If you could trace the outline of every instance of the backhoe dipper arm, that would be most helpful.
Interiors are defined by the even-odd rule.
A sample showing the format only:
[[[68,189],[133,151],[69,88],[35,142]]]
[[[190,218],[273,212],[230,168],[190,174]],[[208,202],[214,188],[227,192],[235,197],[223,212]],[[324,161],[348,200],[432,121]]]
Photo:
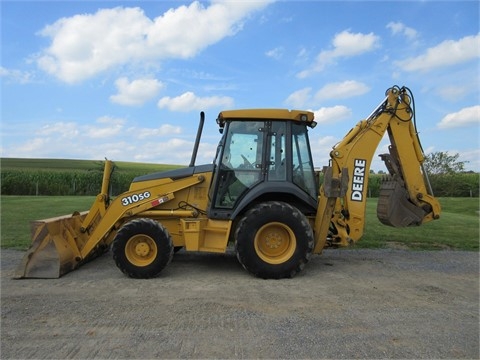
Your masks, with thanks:
[[[330,152],[331,162],[325,174],[325,179],[320,191],[315,229],[316,239],[315,252],[319,253],[324,246],[346,246],[359,240],[363,234],[365,223],[365,214],[368,182],[371,162],[375,152],[386,131],[391,142],[389,154],[380,155],[390,173],[382,183],[377,210],[377,215],[381,222],[387,225],[398,227],[419,225],[438,218],[440,214],[440,204],[433,196],[426,173],[423,169],[424,156],[415,127],[411,93],[407,88],[395,86],[387,90],[386,97],[367,119],[359,122]],[[326,226],[329,218],[331,223]]]

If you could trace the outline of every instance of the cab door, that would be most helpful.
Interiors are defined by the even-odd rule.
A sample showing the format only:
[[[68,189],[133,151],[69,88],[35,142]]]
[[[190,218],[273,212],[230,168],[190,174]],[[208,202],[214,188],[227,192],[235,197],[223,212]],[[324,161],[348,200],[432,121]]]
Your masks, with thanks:
[[[226,123],[226,132],[218,156],[216,174],[211,192],[211,201],[214,209],[225,210],[229,210],[234,209],[237,203],[246,191],[264,180],[264,169],[265,165],[264,150],[266,138],[265,121],[236,121]]]

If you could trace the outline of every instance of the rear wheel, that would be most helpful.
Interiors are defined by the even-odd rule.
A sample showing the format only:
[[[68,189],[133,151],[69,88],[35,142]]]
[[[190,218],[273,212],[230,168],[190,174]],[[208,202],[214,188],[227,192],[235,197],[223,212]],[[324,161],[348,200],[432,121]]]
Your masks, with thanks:
[[[246,270],[258,277],[276,279],[292,277],[304,268],[311,256],[314,246],[313,231],[306,217],[296,208],[286,203],[280,202],[265,202],[251,208],[239,222],[235,234],[235,246],[238,260]]]
[[[160,224],[152,219],[140,218],[131,221],[122,226],[115,237],[112,246],[113,257],[116,264],[121,271],[130,277],[135,278],[149,278],[156,277],[170,262],[172,258],[174,249],[171,238],[167,230]]]

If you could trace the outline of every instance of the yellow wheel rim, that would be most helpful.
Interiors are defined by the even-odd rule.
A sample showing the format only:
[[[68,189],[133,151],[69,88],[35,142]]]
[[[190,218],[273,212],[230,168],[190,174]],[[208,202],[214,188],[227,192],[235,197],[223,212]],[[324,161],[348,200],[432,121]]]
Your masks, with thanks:
[[[277,222],[271,222],[261,227],[255,236],[254,243],[255,250],[258,256],[264,261],[270,264],[280,264],[289,260],[294,253],[296,248],[296,237],[292,230],[285,224]]]
[[[125,254],[129,262],[134,265],[142,267],[150,264],[154,261],[157,256],[157,246],[155,242],[152,238],[148,236],[143,234],[139,234],[134,236],[129,239],[126,245],[125,250]]]

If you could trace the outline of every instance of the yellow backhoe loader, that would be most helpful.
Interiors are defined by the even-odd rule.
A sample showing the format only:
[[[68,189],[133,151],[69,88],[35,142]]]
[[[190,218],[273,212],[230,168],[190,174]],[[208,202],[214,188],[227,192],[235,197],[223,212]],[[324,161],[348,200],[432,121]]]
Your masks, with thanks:
[[[239,261],[247,271],[259,278],[289,278],[302,270],[313,254],[320,254],[325,247],[349,246],[359,240],[364,232],[368,177],[373,156],[386,131],[391,141],[388,154],[381,155],[389,172],[381,186],[377,214],[382,223],[397,227],[416,226],[439,218],[441,209],[430,188],[427,175],[423,168],[424,156],[416,129],[412,94],[408,88],[395,86],[386,90],[386,97],[366,119],[359,122],[332,150],[330,164],[323,169],[323,184],[319,186],[314,169],[308,135],[308,131],[316,126],[312,112],[280,109],[257,109],[222,111],[217,119],[221,136],[214,163],[205,165],[194,165],[205,118],[202,112],[190,165],[184,168],[136,177],[131,184],[129,191],[113,198],[108,193],[110,178],[115,164],[106,160],[101,192],[89,211],[32,223],[32,243],[17,270],[17,278],[57,278],[110,249],[116,264],[121,271],[132,278],[151,278],[157,276],[170,262],[176,250],[224,253],[229,243],[233,244]]]

